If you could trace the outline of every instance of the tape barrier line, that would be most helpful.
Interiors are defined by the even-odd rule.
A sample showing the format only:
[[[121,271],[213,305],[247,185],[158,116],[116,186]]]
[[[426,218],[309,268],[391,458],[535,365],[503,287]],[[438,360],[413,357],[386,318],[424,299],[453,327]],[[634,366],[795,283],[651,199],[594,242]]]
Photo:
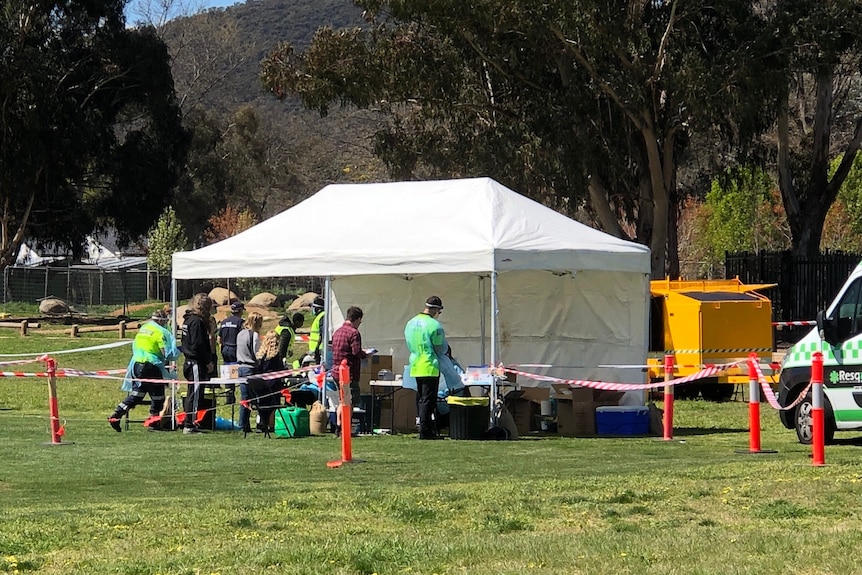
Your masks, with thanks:
[[[805,320],[803,321],[792,321],[776,322],[772,322],[772,326],[776,327],[795,326],[812,326],[816,325],[816,320]]]
[[[19,360],[8,361],[0,362],[0,366],[9,365],[17,365],[42,362],[46,359],[43,357],[38,357],[33,359]]]
[[[131,344],[133,340],[124,340],[116,342],[82,348],[45,352],[38,354],[30,353],[8,354],[0,354],[0,357],[32,357],[35,355],[42,357],[64,354],[85,352],[102,350]]]
[[[667,381],[641,384],[629,384],[586,380],[566,379],[520,371],[505,367],[500,368],[504,372],[508,372],[539,381],[553,382],[573,386],[586,387],[594,389],[620,391],[641,390],[661,388],[668,386],[678,385],[699,379],[715,376],[718,372],[740,364],[738,362],[727,364],[709,366],[691,375]]]
[[[712,349],[667,349],[663,351],[658,351],[650,352],[650,357],[663,357],[667,355],[700,353],[749,353],[754,352],[761,353],[772,352],[772,347],[748,347],[746,348],[734,348]]]
[[[84,371],[68,369],[60,369],[55,372],[54,376],[58,378],[76,377],[80,377],[112,379],[124,379],[120,377],[112,377],[111,374],[122,374],[126,373],[126,369],[120,369],[97,371]],[[50,375],[46,372],[19,372],[1,371],[0,377],[47,377]]]
[[[790,410],[798,405],[806,396],[812,385],[810,381],[793,402],[786,406],[782,406],[778,401],[770,384],[762,372],[758,364],[754,364],[758,379],[765,398],[770,406],[777,410],[782,411]]]

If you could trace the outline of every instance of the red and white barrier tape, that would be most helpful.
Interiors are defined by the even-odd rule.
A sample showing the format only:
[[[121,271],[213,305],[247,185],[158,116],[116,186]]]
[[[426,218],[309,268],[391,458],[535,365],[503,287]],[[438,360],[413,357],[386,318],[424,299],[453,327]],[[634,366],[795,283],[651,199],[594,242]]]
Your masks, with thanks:
[[[794,402],[786,406],[781,406],[776,397],[772,389],[771,385],[765,377],[758,364],[754,364],[758,379],[765,398],[770,406],[777,410],[785,411],[796,407],[806,396],[812,384],[809,382],[805,389],[801,392]]]
[[[505,366],[501,368],[503,372],[508,372],[539,381],[553,382],[573,386],[586,387],[594,389],[621,391],[654,389],[670,385],[678,385],[699,379],[711,377],[724,370],[739,364],[738,362],[727,364],[708,366],[696,373],[684,377],[671,380],[651,383],[639,384],[617,383],[586,380],[566,379],[515,370]]]
[[[43,362],[47,356],[43,356],[32,359],[8,361],[0,362],[0,366],[9,365],[19,365],[23,364]]]
[[[816,320],[806,320],[804,321],[792,321],[776,322],[772,322],[772,326],[775,327],[798,326],[812,326],[816,325]]]

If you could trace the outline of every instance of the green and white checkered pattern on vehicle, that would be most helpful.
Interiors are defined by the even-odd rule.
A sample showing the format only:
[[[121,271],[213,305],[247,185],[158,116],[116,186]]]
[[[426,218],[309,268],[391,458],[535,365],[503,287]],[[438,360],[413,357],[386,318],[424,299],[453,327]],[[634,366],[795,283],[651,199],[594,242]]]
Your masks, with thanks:
[[[812,360],[812,354],[819,351],[823,353],[824,361],[825,364],[833,364],[837,363],[833,348],[827,343],[818,341],[801,342],[790,348],[785,356],[784,367],[792,367],[810,365]],[[846,342],[841,347],[839,353],[842,357],[842,363],[858,364],[862,365],[862,338],[856,338]]]

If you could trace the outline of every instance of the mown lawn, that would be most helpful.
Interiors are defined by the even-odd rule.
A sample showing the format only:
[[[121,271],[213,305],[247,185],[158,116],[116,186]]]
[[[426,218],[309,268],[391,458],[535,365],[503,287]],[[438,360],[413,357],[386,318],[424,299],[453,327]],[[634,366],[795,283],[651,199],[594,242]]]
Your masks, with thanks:
[[[529,438],[511,442],[419,441],[407,435],[354,438],[353,456],[364,461],[330,470],[325,463],[340,456],[339,442],[331,436],[288,440],[221,432],[198,436],[146,432],[139,426],[117,435],[104,420],[122,395],[118,381],[73,378],[58,380],[60,413],[67,429],[63,445],[50,445],[45,379],[2,378],[0,390],[0,572],[175,575],[269,573],[312,574],[669,574],[860,573],[855,549],[862,538],[857,513],[862,474],[862,442],[852,435],[839,434],[838,445],[826,447],[826,467],[811,467],[809,449],[796,443],[794,433],[781,427],[773,410],[763,404],[763,447],[779,451],[772,455],[747,455],[747,406],[743,403],[676,402],[676,439],[670,443],[654,438],[607,439]],[[0,354],[52,351],[111,342],[115,334],[81,338],[31,336],[23,339],[0,331]],[[126,366],[128,347],[94,352],[56,356],[61,367],[93,370]]]

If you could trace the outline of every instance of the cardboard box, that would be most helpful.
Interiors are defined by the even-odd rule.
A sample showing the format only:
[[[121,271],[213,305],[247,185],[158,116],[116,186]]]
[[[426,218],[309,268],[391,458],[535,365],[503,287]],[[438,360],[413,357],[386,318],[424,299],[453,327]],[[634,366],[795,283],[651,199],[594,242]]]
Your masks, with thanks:
[[[560,435],[572,437],[593,437],[597,435],[595,416],[596,407],[603,406],[618,405],[623,392],[598,390],[582,387],[571,387],[565,384],[551,384],[556,395],[557,411],[557,430]]]
[[[413,433],[417,432],[416,421],[417,416],[416,393],[413,389],[398,389],[390,396],[380,401],[380,427],[384,429],[392,429],[394,426],[394,432],[402,432]],[[393,404],[394,406],[394,421],[393,418]]]
[[[239,376],[238,372],[239,368],[238,364],[233,363],[231,364],[226,364],[219,366],[221,379],[237,379]]]
[[[517,431],[519,435],[525,435],[532,431],[539,431],[539,417],[541,414],[541,402],[549,400],[550,392],[549,388],[530,387],[508,392],[505,396],[505,403],[514,420]]]
[[[362,360],[360,368],[360,391],[363,393],[370,393],[370,381],[378,379],[378,373],[384,369],[392,371],[393,363],[393,359],[391,355],[383,355],[375,354]]]

